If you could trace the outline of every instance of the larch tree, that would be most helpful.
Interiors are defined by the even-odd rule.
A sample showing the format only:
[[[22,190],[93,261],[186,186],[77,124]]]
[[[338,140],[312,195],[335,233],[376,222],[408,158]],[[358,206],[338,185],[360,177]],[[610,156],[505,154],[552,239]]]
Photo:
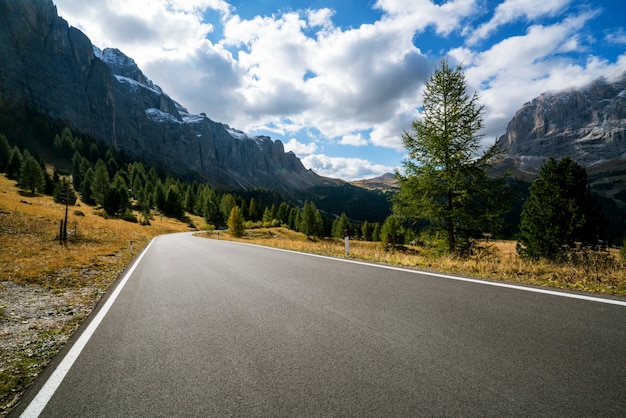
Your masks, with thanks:
[[[470,249],[472,238],[481,236],[482,232],[494,232],[493,228],[499,225],[506,208],[506,184],[503,178],[489,178],[488,169],[499,152],[495,144],[484,151],[481,143],[484,106],[480,104],[478,95],[469,93],[464,71],[461,65],[452,68],[446,60],[442,60],[440,67],[436,69],[425,85],[421,118],[413,122],[411,132],[405,131],[401,137],[409,157],[403,161],[404,172],[395,171],[401,187],[394,201],[394,214],[416,221],[425,221],[439,239],[443,240],[450,254],[464,254]]]

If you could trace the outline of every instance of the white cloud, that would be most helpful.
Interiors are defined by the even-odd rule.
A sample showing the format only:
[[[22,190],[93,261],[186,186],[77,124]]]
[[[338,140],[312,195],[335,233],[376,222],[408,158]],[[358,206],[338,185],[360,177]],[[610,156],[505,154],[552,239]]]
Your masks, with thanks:
[[[480,40],[489,36],[501,26],[519,19],[524,18],[531,21],[540,17],[553,16],[562,11],[572,0],[506,0],[497,6],[494,14],[491,20],[479,26],[472,34],[468,40],[468,44],[473,44]]]
[[[300,142],[294,138],[293,138],[283,145],[286,152],[290,151],[295,153],[298,157],[307,156],[315,153],[318,149],[317,145],[313,142],[306,144]]]
[[[364,138],[363,137],[361,133],[357,133],[359,134],[351,134],[345,135],[340,139],[339,144],[343,145],[347,145],[359,147],[368,145],[368,141]]]
[[[448,1],[440,5],[430,0],[415,0],[411,1],[401,0],[378,0],[375,6],[392,16],[394,21],[394,25],[403,24],[408,25],[412,31],[422,31],[429,26],[434,26],[437,32],[444,35],[449,34],[451,31],[459,29],[463,20],[476,12],[477,6],[477,0],[454,0]]]
[[[616,30],[611,32],[608,32],[605,37],[605,41],[609,43],[609,44],[620,45],[626,45],[626,31],[622,28],[620,28]]]
[[[393,172],[395,168],[387,166],[373,163],[364,159],[354,158],[348,158],[330,157],[323,154],[317,154],[315,155],[310,155],[302,159],[304,166],[311,169],[320,175],[329,177],[340,178],[349,181],[367,178],[377,177],[386,173]]]

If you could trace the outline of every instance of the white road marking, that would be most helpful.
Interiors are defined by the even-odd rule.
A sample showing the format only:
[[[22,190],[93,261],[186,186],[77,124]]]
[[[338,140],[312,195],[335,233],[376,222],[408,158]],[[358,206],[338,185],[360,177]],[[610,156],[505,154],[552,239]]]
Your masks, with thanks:
[[[561,291],[517,285],[507,283],[475,279],[432,272],[371,263],[360,261],[314,254],[252,244],[230,241],[228,242],[239,244],[256,246],[262,248],[308,256],[349,263],[398,271],[447,279],[505,288],[569,298],[596,302],[621,306],[626,306],[626,301],[599,297]]]
[[[152,244],[152,240],[136,260],[97,314],[66,355],[26,409],[20,416],[22,418],[35,418],[39,416],[46,406],[96,330],[106,315],[144,255]]]

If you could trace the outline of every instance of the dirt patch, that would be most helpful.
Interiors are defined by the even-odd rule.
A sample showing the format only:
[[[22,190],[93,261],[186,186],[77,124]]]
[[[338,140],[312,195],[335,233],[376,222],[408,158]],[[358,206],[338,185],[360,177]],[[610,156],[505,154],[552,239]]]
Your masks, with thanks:
[[[3,281],[0,285],[0,386],[6,385],[5,402],[0,409],[0,416],[5,416],[14,405],[21,394],[21,390],[12,390],[7,387],[23,386],[15,384],[17,380],[25,383],[32,381],[54,355],[67,341],[83,319],[91,312],[100,291],[93,287],[85,287],[77,289],[70,289],[60,292],[36,286]]]

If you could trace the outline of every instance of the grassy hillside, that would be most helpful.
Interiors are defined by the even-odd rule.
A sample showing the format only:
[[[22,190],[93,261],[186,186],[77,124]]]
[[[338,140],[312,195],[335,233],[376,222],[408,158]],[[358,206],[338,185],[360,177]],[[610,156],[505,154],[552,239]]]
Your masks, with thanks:
[[[155,216],[149,227],[116,219],[104,219],[95,208],[79,203],[69,208],[68,241],[64,246],[55,240],[65,209],[63,205],[55,204],[51,197],[27,194],[17,189],[15,183],[0,174],[0,416],[6,414],[24,389],[44,367],[93,309],[95,305],[126,266],[154,236],[166,233],[190,231],[190,225],[177,220]],[[132,240],[132,253],[129,246]]]

